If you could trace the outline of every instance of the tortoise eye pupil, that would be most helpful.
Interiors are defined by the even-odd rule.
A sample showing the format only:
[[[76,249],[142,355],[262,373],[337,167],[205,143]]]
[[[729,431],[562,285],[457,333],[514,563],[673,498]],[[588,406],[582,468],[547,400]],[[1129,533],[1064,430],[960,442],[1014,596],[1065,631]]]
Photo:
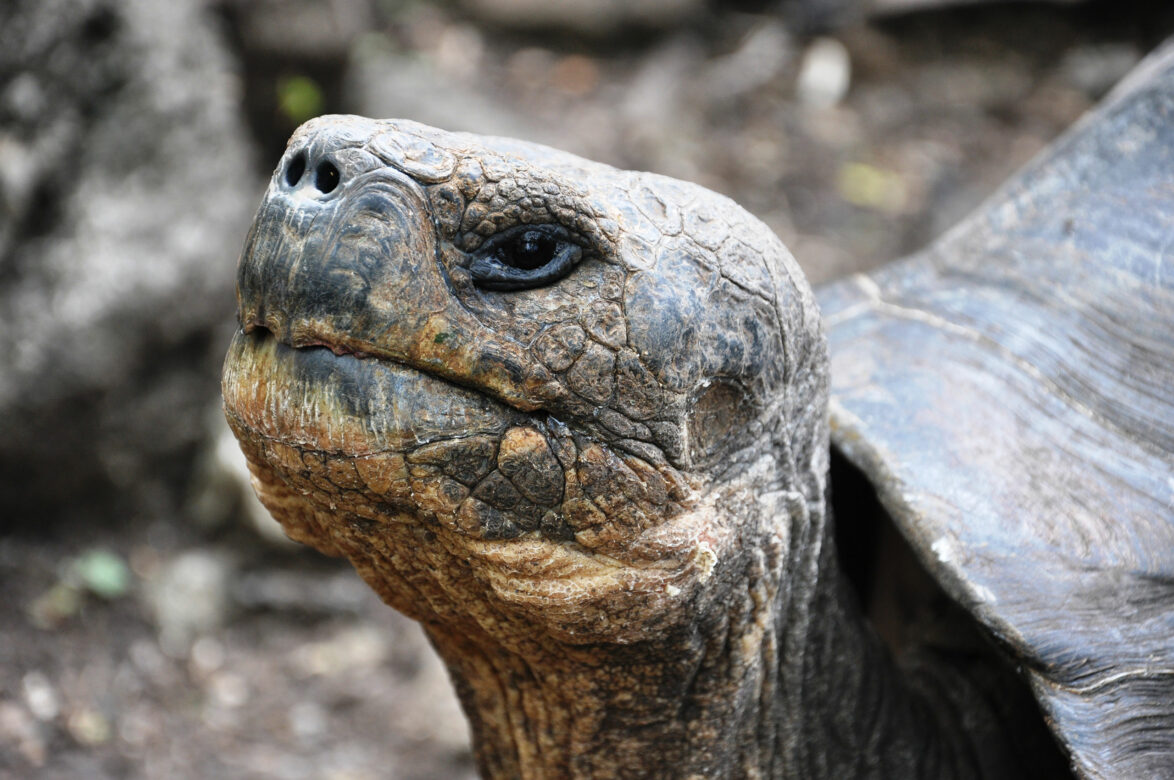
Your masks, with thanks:
[[[507,265],[523,270],[532,270],[540,267],[550,262],[555,255],[556,243],[551,237],[538,230],[528,230],[523,233],[511,244],[504,247],[499,251],[498,258]]]

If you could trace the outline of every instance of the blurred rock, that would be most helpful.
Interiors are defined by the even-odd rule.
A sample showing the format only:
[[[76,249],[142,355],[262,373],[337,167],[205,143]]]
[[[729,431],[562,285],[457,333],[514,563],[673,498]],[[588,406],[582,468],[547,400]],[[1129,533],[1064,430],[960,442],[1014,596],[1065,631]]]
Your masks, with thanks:
[[[1123,78],[1141,60],[1143,53],[1135,44],[1127,42],[1080,46],[1066,53],[1060,64],[1060,71],[1070,84],[1083,92],[1091,99],[1098,99]]]
[[[866,5],[870,13],[879,15],[908,13],[912,12],[946,8],[953,6],[972,6],[987,3],[995,3],[1006,4],[1008,0],[867,0]],[[1049,3],[1059,5],[1075,5],[1086,0],[1019,0],[1024,3],[1033,2]]]
[[[977,6],[994,6],[998,7],[1028,5],[1056,6],[1079,5],[1088,0],[710,0],[712,6],[728,8],[732,6],[743,11],[775,13],[784,19],[792,32],[802,36],[808,36],[848,30],[866,21],[914,15],[925,12],[946,12],[952,8],[967,9]]]
[[[388,631],[362,623],[357,623],[351,627],[338,630],[328,639],[305,644],[293,651],[289,658],[295,673],[302,677],[343,675],[360,675],[383,664],[390,656],[393,637]]]
[[[705,65],[706,51],[695,39],[686,38],[671,40],[649,50],[618,88],[608,116],[594,128],[582,146],[584,155],[627,167],[649,170],[696,181],[702,178],[697,161],[702,155],[698,153],[697,142],[705,138],[709,130],[690,106],[703,105],[706,98],[712,96],[711,81],[698,75]],[[697,85],[700,95],[691,94],[690,85]]]
[[[188,516],[205,529],[219,528],[234,518],[241,518],[266,542],[283,549],[291,549],[299,546],[287,537],[281,527],[260,502],[251,485],[251,478],[245,458],[236,439],[225,422],[221,406],[218,402],[208,417],[207,443],[196,465],[190,497],[186,508]]]
[[[219,3],[233,16],[240,35],[252,51],[278,57],[297,57],[322,60],[344,59],[353,39],[360,34],[371,29],[376,15],[371,0],[224,0]]]
[[[202,430],[202,411],[217,394],[217,368],[232,310],[232,272],[259,189],[237,111],[238,81],[199,0],[16,0],[0,5],[0,504],[7,522],[42,522],[69,509],[74,518],[92,520],[148,510],[169,515]]]
[[[60,704],[58,695],[51,682],[45,674],[37,669],[25,674],[22,680],[22,688],[26,705],[35,717],[41,721],[50,721],[57,717],[60,711]]]
[[[469,751],[469,726],[461,709],[446,668],[429,644],[423,630],[416,624],[412,624],[396,636],[399,645],[411,645],[416,652],[419,665],[409,685],[408,695],[415,704],[410,708],[405,708],[397,725],[407,737],[423,742],[430,742],[454,753]]]
[[[440,66],[441,60],[398,52],[384,40],[373,37],[357,48],[344,87],[347,103],[353,112],[368,116],[406,118],[452,131],[468,131],[491,135],[518,137],[534,140],[534,129],[531,123],[469,80]]]
[[[828,108],[839,104],[847,94],[851,79],[851,62],[848,50],[841,42],[833,38],[817,38],[810,43],[803,55],[796,82],[796,95],[801,104],[817,108]]]
[[[785,73],[795,55],[792,37],[785,25],[776,19],[765,18],[743,40],[738,48],[732,53],[715,58],[706,65],[702,79],[703,89],[712,102],[717,102],[716,98],[727,100],[761,88]]]
[[[705,8],[705,0],[560,0],[554,3],[549,0],[462,0],[461,5],[469,14],[482,23],[500,27],[531,31],[553,30],[566,34],[596,37],[612,36],[636,29],[665,29],[697,17]]]
[[[304,615],[330,616],[342,613],[359,613],[377,599],[362,581],[358,579],[350,568],[340,568],[336,571],[322,572],[307,571],[303,568],[276,569],[268,568],[243,572],[234,579],[231,593],[235,603],[244,609],[296,613]]]
[[[46,740],[42,730],[32,716],[23,708],[8,701],[0,700],[0,747],[19,753],[24,760],[34,767],[42,767],[46,759]]]
[[[868,13],[873,11],[875,4],[885,0],[774,0],[764,4],[770,7],[774,7],[787,21],[789,29],[801,35],[809,36],[849,27],[858,22]]]
[[[196,639],[220,627],[227,619],[230,606],[229,583],[234,574],[234,567],[224,554],[217,550],[194,550],[183,554],[163,565],[155,578],[147,583],[146,597],[159,633],[160,646],[173,657],[185,656]]]
[[[300,740],[310,740],[317,741],[327,732],[328,726],[327,720],[328,716],[324,708],[315,702],[302,701],[295,704],[288,713],[288,729]]]
[[[87,747],[93,747],[101,745],[111,740],[113,729],[110,720],[104,713],[92,707],[83,705],[73,709],[66,715],[66,729],[76,742]]]

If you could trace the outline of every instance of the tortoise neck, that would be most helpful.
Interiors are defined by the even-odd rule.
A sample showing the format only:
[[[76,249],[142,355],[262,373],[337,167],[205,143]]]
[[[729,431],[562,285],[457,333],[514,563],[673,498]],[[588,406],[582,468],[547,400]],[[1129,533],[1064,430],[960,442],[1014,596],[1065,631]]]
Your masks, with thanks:
[[[485,637],[451,633],[435,625],[426,630],[447,664],[471,726],[475,755],[483,776],[492,778],[733,777],[829,777],[865,775],[939,778],[979,776],[987,741],[974,730],[995,735],[995,718],[976,702],[975,687],[945,665],[930,665],[911,676],[900,672],[856,608],[836,564],[831,544],[811,545],[816,560],[794,560],[785,592],[762,566],[770,556],[754,556],[739,582],[732,582],[724,607],[652,645],[581,648],[556,645],[531,658],[512,653]],[[967,712],[969,735],[957,713]]]
[[[570,647],[553,648],[539,657],[524,657],[485,642],[429,630],[430,637],[448,666],[471,727],[475,753],[482,775],[491,778],[608,778],[659,775],[695,778],[752,775],[759,766],[766,766],[774,743],[773,720],[778,705],[774,694],[778,644],[772,636],[763,641],[763,628],[769,624],[751,596],[721,613],[649,645],[583,649]]]
[[[802,655],[803,670],[786,696],[788,713],[780,722],[783,766],[774,766],[772,774],[799,777],[844,777],[867,776],[923,778],[975,777],[975,758],[945,689],[964,683],[954,671],[939,663],[914,670],[900,669],[859,610],[829,542],[821,554],[820,581],[814,589]]]
[[[829,531],[820,554],[819,581],[813,586],[802,650],[802,673],[791,677],[781,694],[784,710],[779,719],[779,750],[765,775],[776,777],[854,777],[861,776],[926,778],[1069,777],[1068,772],[1036,710],[1034,700],[1013,669],[994,653],[971,621],[960,612],[938,616],[950,635],[903,652],[899,664],[862,614],[841,569]]]

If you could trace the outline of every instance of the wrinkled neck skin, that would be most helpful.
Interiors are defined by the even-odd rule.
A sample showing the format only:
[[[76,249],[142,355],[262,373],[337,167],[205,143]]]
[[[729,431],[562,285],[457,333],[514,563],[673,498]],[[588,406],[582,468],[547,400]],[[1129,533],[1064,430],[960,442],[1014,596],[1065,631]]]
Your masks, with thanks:
[[[728,524],[756,537],[733,540],[739,555],[718,567],[693,621],[667,631],[654,642],[607,646],[554,643],[520,653],[506,648],[489,634],[426,622],[427,633],[447,664],[472,727],[475,753],[482,775],[493,778],[730,777],[974,777],[1002,764],[994,716],[983,711],[980,694],[960,675],[943,666],[910,676],[898,670],[860,615],[838,569],[822,502],[810,504],[798,494],[750,482],[715,502],[729,513]],[[965,731],[959,713],[967,713]]]

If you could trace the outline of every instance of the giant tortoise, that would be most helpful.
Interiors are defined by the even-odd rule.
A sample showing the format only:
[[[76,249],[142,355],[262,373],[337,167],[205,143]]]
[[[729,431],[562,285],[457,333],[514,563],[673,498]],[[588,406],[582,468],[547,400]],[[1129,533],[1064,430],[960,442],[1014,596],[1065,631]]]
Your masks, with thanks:
[[[489,777],[1004,777],[1047,772],[1121,778],[1174,776],[1174,47],[1151,57],[1097,109],[945,238],[907,261],[812,292],[780,240],[728,199],[684,182],[609,167],[524,142],[444,132],[414,123],[329,115],[296,131],[261,204],[238,269],[239,322],[222,380],[227,416],[249,460],[257,492],[291,537],[348,560],[387,603],[419,621],[448,667],[470,723],[479,770]],[[901,590],[890,615],[916,612],[925,629],[905,631],[897,660],[866,620],[849,577],[868,595],[922,565],[951,608],[917,585]],[[912,553],[904,564],[868,559],[903,540]],[[891,521],[897,543],[875,530]]]

